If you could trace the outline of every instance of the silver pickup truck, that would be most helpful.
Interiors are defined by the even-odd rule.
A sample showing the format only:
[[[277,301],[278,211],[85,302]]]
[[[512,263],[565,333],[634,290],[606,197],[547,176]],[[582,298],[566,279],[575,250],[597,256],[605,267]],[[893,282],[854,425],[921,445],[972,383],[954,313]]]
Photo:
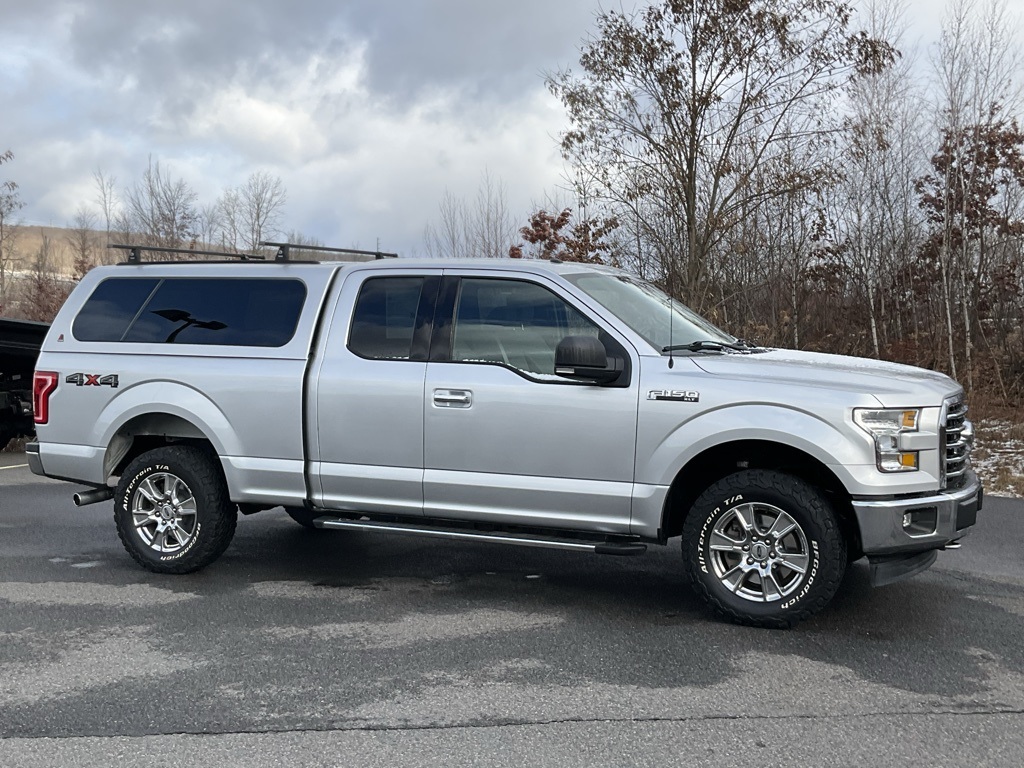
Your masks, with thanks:
[[[54,320],[38,360],[33,397],[38,440],[26,448],[33,472],[92,486],[75,495],[78,504],[114,499],[117,531],[130,556],[151,572],[186,573],[211,564],[229,545],[239,516],[282,505],[299,524],[314,528],[374,530],[631,556],[681,535],[683,566],[698,595],[721,616],[756,626],[788,626],[821,610],[833,596],[849,563],[866,555],[875,585],[917,574],[969,532],[982,505],[983,490],[969,463],[973,434],[961,388],[944,374],[879,361],[758,347],[723,332],[641,279],[611,268],[551,261],[430,261],[391,259],[352,264],[281,261],[233,263],[143,263],[138,259],[88,272]]]

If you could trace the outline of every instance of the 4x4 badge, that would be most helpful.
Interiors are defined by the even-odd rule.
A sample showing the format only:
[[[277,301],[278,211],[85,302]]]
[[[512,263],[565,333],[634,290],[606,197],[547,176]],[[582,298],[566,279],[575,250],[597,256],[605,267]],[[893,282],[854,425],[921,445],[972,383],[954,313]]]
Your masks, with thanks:
[[[117,374],[107,375],[78,373],[70,374],[66,377],[66,383],[78,386],[109,386],[113,388],[117,388],[119,384],[119,379]]]
[[[699,391],[668,390],[662,390],[649,390],[647,397],[648,400],[663,400],[685,402],[699,402],[700,395]]]

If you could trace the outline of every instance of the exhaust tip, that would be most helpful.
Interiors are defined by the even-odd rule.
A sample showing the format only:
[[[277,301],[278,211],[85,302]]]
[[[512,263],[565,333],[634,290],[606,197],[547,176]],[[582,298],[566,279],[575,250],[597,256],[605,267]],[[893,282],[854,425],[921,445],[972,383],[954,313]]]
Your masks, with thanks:
[[[114,494],[113,490],[109,488],[96,488],[91,490],[83,491],[73,494],[73,500],[75,505],[79,507],[108,500],[113,498]]]

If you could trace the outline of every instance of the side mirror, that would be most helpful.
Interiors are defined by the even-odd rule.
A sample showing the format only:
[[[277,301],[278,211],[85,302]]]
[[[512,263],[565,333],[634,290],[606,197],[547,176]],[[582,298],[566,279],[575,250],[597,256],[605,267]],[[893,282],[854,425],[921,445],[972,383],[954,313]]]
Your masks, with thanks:
[[[595,383],[609,383],[619,377],[621,371],[608,367],[607,352],[602,342],[595,336],[566,336],[557,344],[555,352],[555,374],[570,379]]]

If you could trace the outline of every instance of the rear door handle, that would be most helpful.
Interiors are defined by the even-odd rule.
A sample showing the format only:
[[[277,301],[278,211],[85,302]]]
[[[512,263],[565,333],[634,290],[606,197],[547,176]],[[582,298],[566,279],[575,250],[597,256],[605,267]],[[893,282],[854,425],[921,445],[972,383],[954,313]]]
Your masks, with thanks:
[[[469,408],[472,404],[472,395],[471,391],[465,390],[441,389],[435,389],[433,392],[433,401],[434,405],[439,407],[460,408]]]

